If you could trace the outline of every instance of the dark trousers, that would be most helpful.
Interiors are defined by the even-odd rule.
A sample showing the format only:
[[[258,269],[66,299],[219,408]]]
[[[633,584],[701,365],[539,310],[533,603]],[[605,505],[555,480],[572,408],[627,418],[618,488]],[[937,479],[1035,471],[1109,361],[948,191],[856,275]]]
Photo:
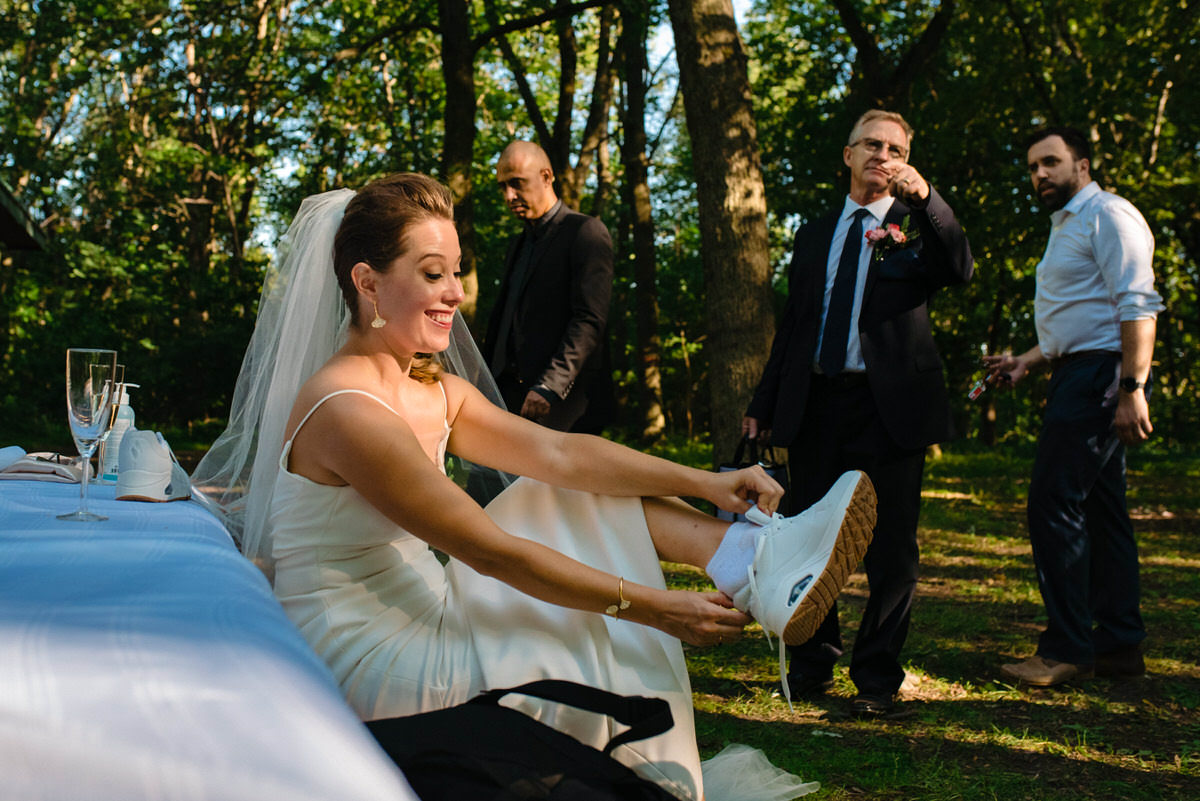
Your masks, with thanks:
[[[1136,645],[1146,637],[1140,611],[1140,585],[1137,547],[1126,505],[1125,450],[1112,428],[1117,401],[1120,355],[1089,356],[1068,362],[1056,369],[1050,381],[1043,428],[1040,435],[1028,500],[1028,523],[1035,566],[1049,624],[1039,639],[1038,654],[1053,660],[1078,664],[1093,664],[1096,655]]]
[[[925,450],[899,448],[887,433],[863,374],[831,379],[814,375],[800,432],[788,450],[793,496],[790,512],[796,514],[819,499],[845,470],[860,469],[870,477],[878,496],[876,529],[864,559],[870,593],[851,656],[850,676],[861,694],[888,695],[897,692],[905,676],[898,658],[907,635],[918,574],[919,549],[916,536]],[[788,648],[791,658],[789,676],[827,678],[843,650],[836,603],[811,639],[804,644]]]

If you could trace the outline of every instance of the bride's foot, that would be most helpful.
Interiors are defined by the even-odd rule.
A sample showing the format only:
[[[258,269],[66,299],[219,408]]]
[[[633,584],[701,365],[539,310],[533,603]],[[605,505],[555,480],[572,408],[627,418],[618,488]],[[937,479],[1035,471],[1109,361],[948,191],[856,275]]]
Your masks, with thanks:
[[[754,507],[746,517],[763,525],[759,534],[753,561],[748,570],[749,582],[733,598],[736,607],[749,612],[768,632],[776,632],[787,645],[799,645],[811,637],[834,603],[842,587],[861,559],[871,539],[876,519],[876,498],[873,486],[864,472],[851,471],[842,475],[822,499],[799,515],[788,518],[777,515],[769,519]]]

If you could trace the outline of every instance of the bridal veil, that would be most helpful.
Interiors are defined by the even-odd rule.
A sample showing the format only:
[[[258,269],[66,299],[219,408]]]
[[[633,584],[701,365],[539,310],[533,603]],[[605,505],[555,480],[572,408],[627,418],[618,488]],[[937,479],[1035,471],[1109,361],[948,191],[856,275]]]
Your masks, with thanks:
[[[235,388],[227,427],[196,467],[191,482],[229,530],[243,553],[271,575],[270,545],[266,528],[286,424],[301,385],[343,345],[350,317],[333,272],[334,239],[353,190],[339,189],[306,198],[279,245],[277,259],[265,277],[255,328],[246,351]],[[504,405],[462,315],[456,313],[450,348],[435,357],[446,371],[468,379],[496,404]],[[511,478],[478,466],[463,465],[463,474],[470,474],[472,487],[505,487]]]

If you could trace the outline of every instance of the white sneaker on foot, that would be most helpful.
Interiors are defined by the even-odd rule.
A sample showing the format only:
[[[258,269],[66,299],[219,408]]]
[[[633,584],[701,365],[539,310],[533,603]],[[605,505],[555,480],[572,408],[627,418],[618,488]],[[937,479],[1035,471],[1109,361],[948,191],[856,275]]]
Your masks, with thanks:
[[[768,518],[755,507],[746,516],[754,522],[762,521],[754,559],[748,570],[749,582],[733,599],[736,607],[750,613],[767,632],[775,632],[786,645],[799,645],[811,637],[834,603],[842,587],[861,559],[872,537],[876,517],[874,488],[866,474],[859,471],[851,471],[842,475],[822,499],[799,515],[788,517],[778,515]]]
[[[121,442],[118,462],[119,466],[115,497],[119,500],[129,500],[163,502],[190,498],[190,483],[188,475],[175,459],[170,447],[159,432],[132,429],[127,431]]]

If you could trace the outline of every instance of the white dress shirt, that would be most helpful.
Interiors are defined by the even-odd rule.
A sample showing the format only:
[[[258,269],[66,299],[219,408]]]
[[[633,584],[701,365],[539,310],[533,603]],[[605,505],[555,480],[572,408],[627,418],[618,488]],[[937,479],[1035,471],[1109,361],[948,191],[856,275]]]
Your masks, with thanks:
[[[865,208],[869,214],[862,219],[862,234],[864,238],[860,244],[859,259],[850,323],[844,370],[848,372],[864,372],[866,368],[862,353],[859,335],[859,320],[867,274],[873,250],[865,241],[866,233],[879,227],[896,199],[889,195],[862,207],[847,196],[831,242],[827,264],[821,322],[813,366],[817,371],[817,359],[821,351],[826,316],[845,241],[855,213],[860,208]]]
[[[1152,264],[1154,238],[1142,215],[1132,204],[1117,195],[1101,190],[1096,182],[1089,182],[1072,197],[1065,207],[1051,215],[1053,225],[1045,253],[1036,270],[1035,320],[1041,352],[1049,359],[1084,350],[1121,351],[1120,322],[1153,318],[1165,308],[1160,295],[1155,291]]]

